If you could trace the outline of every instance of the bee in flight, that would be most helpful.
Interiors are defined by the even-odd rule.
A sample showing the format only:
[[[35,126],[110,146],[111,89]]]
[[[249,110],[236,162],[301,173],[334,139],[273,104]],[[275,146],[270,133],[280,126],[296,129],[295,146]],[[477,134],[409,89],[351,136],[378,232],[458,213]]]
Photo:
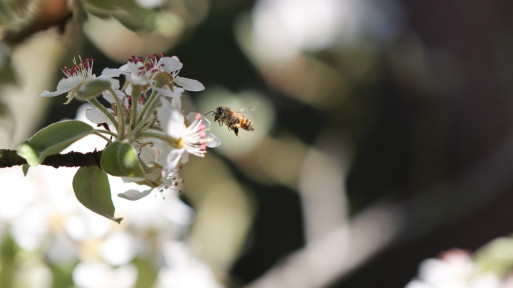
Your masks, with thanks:
[[[254,129],[253,123],[244,115],[240,112],[238,112],[231,108],[219,106],[213,111],[206,113],[205,115],[212,113],[214,116],[214,121],[218,122],[221,127],[223,123],[229,128],[227,129],[234,131],[235,135],[238,136],[239,128],[249,131],[253,131]],[[253,108],[249,110],[253,110]]]

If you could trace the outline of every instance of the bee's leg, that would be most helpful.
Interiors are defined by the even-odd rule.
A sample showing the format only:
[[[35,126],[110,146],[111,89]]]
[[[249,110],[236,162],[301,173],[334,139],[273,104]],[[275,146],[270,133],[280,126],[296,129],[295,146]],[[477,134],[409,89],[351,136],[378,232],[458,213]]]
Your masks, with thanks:
[[[235,127],[233,129],[235,133],[236,136],[239,137],[238,134],[238,129],[239,128]]]

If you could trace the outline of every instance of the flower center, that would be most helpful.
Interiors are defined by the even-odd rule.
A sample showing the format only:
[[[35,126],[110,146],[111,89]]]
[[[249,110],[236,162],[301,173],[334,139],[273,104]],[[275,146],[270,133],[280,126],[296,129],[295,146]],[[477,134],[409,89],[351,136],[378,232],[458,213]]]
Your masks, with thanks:
[[[87,58],[83,60],[79,55],[79,61],[81,61],[77,64],[76,58],[73,58],[73,61],[74,65],[70,68],[66,67],[66,66],[61,69],[61,70],[65,75],[67,78],[74,76],[80,76],[84,79],[86,79],[92,76],[92,72],[93,64],[95,59],[93,58]]]
[[[158,60],[163,57],[165,56],[162,52],[160,56],[156,54],[148,54],[144,60],[142,57],[137,57],[133,56],[131,57],[133,58],[129,59],[129,62],[140,65],[139,67],[138,65],[138,72],[137,72],[139,76],[157,73],[160,69],[159,70]]]
[[[176,142],[177,148],[178,149],[182,149],[184,147],[185,141],[183,137],[181,138]]]

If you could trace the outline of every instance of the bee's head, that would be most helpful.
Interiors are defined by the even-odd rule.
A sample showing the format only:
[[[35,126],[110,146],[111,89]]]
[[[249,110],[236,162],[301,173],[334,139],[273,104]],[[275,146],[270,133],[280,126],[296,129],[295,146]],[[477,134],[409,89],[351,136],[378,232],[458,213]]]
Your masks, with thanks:
[[[214,116],[214,121],[216,121],[221,118],[221,116],[223,113],[223,108],[221,106],[217,107],[214,111],[210,111],[205,114],[206,115],[210,114],[211,112]]]
[[[220,106],[216,108],[215,111],[215,121],[216,121],[221,118],[221,114],[222,115],[224,111],[222,107]]]

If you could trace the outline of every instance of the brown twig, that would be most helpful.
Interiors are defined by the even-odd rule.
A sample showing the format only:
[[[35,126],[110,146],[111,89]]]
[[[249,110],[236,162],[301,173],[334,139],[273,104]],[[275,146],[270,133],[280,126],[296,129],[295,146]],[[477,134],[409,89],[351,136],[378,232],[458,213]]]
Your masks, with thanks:
[[[75,167],[96,166],[100,167],[100,162],[101,156],[103,151],[98,151],[94,150],[96,151],[86,153],[74,152],[70,152],[65,154],[61,154],[51,155],[46,158],[41,165],[51,166],[55,168],[64,167]],[[0,168],[5,168],[15,166],[19,166],[28,163],[25,159],[18,155],[16,150],[0,149]]]

